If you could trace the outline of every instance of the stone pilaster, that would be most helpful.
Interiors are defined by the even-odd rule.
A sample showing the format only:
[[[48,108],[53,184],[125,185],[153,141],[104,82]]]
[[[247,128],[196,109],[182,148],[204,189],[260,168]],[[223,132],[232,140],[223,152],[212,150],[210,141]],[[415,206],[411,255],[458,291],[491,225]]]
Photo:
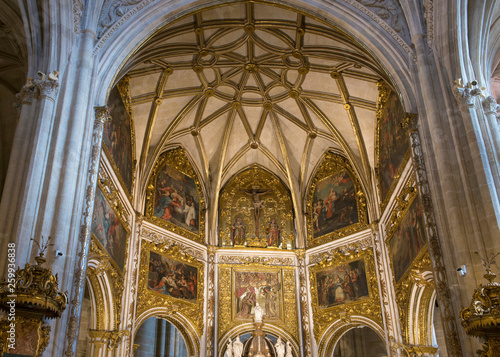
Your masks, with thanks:
[[[85,199],[85,205],[82,220],[76,255],[77,259],[70,298],[69,313],[69,319],[66,336],[67,340],[65,356],[75,356],[78,340],[79,324],[84,291],[88,255],[90,243],[92,218],[97,183],[99,163],[101,152],[103,131],[105,122],[110,118],[109,113],[106,107],[95,107],[95,119],[92,140],[92,150],[89,167],[87,181],[87,193]]]
[[[418,129],[418,119],[417,115],[408,113],[405,117],[401,125],[409,137],[412,161],[414,167],[418,190],[423,211],[426,234],[433,271],[438,303],[439,303],[442,323],[445,336],[448,353],[451,356],[461,356],[462,354],[460,341],[458,337],[456,318],[458,314],[453,307],[449,285],[438,232],[434,215],[430,189],[427,177]]]
[[[205,353],[206,357],[211,357],[214,355],[214,351],[215,313],[215,271],[216,267],[215,260],[215,246],[209,246],[207,254],[208,261],[207,268],[207,287],[206,310],[206,348]]]
[[[307,270],[306,263],[305,250],[300,248],[297,252],[298,269],[299,283],[299,291],[300,305],[302,321],[303,348],[306,356],[313,356],[312,340],[313,332],[311,324],[310,311],[309,292]]]

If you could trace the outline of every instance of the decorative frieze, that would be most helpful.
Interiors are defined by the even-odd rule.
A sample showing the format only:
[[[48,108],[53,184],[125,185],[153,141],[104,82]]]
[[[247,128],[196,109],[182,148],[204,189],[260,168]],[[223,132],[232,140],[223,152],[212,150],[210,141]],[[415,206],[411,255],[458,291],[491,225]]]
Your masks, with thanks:
[[[339,247],[335,247],[319,253],[314,254],[309,257],[309,264],[313,265],[318,263],[326,259],[330,259],[336,253],[347,255],[354,251],[355,252],[362,250],[366,250],[372,246],[372,241],[370,237],[368,237],[349,243]]]

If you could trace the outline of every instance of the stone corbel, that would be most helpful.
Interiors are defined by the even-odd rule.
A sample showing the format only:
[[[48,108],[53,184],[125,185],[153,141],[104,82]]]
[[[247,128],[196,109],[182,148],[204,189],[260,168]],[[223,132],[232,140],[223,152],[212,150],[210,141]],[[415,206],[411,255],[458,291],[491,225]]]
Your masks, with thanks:
[[[485,97],[483,93],[484,87],[478,87],[478,83],[474,80],[465,84],[462,83],[462,79],[457,79],[454,83],[453,89],[453,93],[457,102],[461,109],[467,110],[475,107],[475,98],[479,96]]]
[[[33,100],[35,90],[35,86],[32,78],[27,78],[27,80],[26,84],[22,87],[20,92],[15,95],[16,99],[14,103],[14,107],[19,111],[21,110],[23,104],[31,104]]]

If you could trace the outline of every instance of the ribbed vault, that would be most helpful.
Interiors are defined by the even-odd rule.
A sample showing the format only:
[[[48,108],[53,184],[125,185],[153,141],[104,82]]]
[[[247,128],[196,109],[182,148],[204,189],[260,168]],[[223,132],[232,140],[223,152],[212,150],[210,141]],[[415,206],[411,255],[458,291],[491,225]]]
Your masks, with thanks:
[[[211,8],[181,19],[161,29],[130,57],[117,78],[129,75],[136,137],[136,156],[139,160],[139,178],[143,183],[158,154],[173,144],[180,144],[186,148],[197,165],[209,192],[216,193],[233,174],[254,163],[264,165],[284,180],[292,191],[295,209],[300,211],[309,180],[317,164],[327,149],[341,153],[351,161],[371,201],[375,166],[377,81],[386,78],[376,61],[362,46],[340,30],[294,10],[263,3],[246,2]],[[217,197],[211,197],[214,205]]]

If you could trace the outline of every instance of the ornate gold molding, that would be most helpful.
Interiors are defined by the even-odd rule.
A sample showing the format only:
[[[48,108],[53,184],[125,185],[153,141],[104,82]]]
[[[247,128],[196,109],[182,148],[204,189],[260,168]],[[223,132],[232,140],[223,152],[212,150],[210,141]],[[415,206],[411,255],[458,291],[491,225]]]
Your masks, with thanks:
[[[309,257],[309,264],[316,264],[330,257],[337,252],[343,254],[350,254],[351,251],[359,251],[359,250],[363,251],[373,246],[371,237],[367,237],[356,241],[337,247],[332,248],[325,251],[313,254]]]
[[[205,197],[198,176],[194,170],[192,165],[182,148],[177,148],[163,153],[158,159],[154,166],[148,183],[146,203],[146,219],[151,222],[172,232],[180,235],[202,244],[205,244]],[[154,215],[156,188],[156,181],[160,172],[165,165],[167,165],[174,168],[183,174],[191,178],[195,183],[199,201],[199,219],[198,234],[194,233],[167,220],[159,218]]]
[[[184,252],[177,246],[167,246],[157,245],[143,240],[141,250],[141,260],[139,276],[139,282],[137,298],[136,313],[139,316],[153,307],[164,307],[172,316],[179,314],[189,321],[194,328],[199,340],[203,334],[204,320],[204,264],[200,262],[194,257]],[[197,301],[193,302],[177,298],[156,292],[148,288],[148,283],[149,261],[151,252],[182,262],[197,268],[198,275],[197,280]]]
[[[415,175],[412,175],[410,179],[408,179],[403,188],[395,200],[395,204],[388,223],[385,228],[387,237],[385,241],[389,241],[396,230],[399,226],[401,222],[404,218],[407,212],[414,200],[418,196],[418,192],[416,188],[416,184]]]
[[[184,252],[200,260],[204,260],[204,252],[189,245],[185,244],[177,239],[170,237],[169,236],[156,231],[156,232],[146,226],[142,225],[140,229],[139,236],[158,245],[167,246],[177,246]]]
[[[373,252],[370,248],[364,251],[351,251],[348,253],[335,252],[329,257],[309,268],[309,274],[311,298],[311,304],[313,312],[314,326],[314,335],[317,341],[321,341],[325,332],[333,322],[343,319],[346,323],[350,323],[350,316],[356,315],[365,317],[376,322],[379,326],[383,325],[378,286],[374,263]],[[366,298],[358,301],[345,303],[338,305],[320,309],[318,299],[318,291],[316,275],[318,272],[344,264],[352,262],[360,259],[364,260],[367,284],[369,296]]]
[[[239,255],[235,256],[231,255],[222,255],[218,257],[217,262],[220,264],[241,265],[264,266],[295,266],[294,258],[289,257],[283,257],[255,256],[247,256]]]
[[[366,228],[368,223],[366,204],[366,197],[362,190],[360,182],[348,159],[331,152],[326,152],[318,168],[314,177],[311,182],[307,196],[306,203],[306,211],[309,216],[307,223],[307,244],[308,248],[314,247],[358,232]],[[319,181],[332,175],[342,172],[346,171],[353,182],[356,194],[356,198],[358,218],[358,222],[336,230],[316,238],[314,237],[313,216],[313,200],[316,187]]]

